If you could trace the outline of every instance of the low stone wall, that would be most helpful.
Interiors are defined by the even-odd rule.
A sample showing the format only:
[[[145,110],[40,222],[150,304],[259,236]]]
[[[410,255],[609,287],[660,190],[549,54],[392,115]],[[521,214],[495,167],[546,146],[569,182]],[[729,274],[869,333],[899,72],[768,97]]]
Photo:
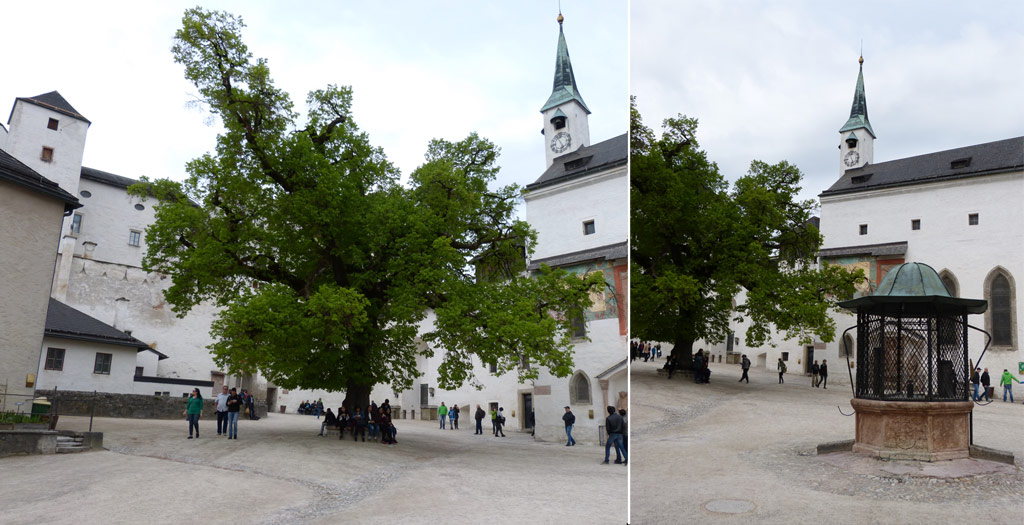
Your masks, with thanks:
[[[182,419],[186,399],[149,395],[82,392],[76,391],[37,391],[37,396],[45,396],[53,405],[58,415],[84,416],[107,417],[149,419]],[[215,417],[215,410],[212,398],[204,398],[203,417]],[[256,406],[257,415],[265,418],[267,411],[265,404],[257,401]]]
[[[0,430],[0,457],[25,454],[56,454],[57,432],[44,430]]]

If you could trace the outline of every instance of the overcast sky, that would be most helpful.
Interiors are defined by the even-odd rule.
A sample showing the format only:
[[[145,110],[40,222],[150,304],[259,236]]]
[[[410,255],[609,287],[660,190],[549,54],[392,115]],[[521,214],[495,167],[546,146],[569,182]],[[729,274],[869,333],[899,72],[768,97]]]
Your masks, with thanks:
[[[254,57],[267,57],[276,85],[289,92],[298,110],[303,111],[307,92],[333,83],[353,86],[355,121],[407,176],[421,161],[431,138],[461,139],[474,130],[502,147],[500,183],[532,183],[545,169],[540,109],[551,92],[558,35],[558,0],[499,2],[394,0],[387,2],[341,1],[304,2],[204,1],[201,5],[241,15],[247,26],[242,35]],[[174,63],[170,49],[184,11],[197,1],[167,1],[153,2],[47,2],[44,9],[30,2],[5,2],[2,8],[4,52],[0,104],[13,104],[14,99],[57,90],[91,122],[83,165],[125,176],[183,179],[185,162],[213,149],[218,125],[208,126],[206,113],[186,107],[197,91],[184,79],[182,66]],[[624,1],[561,0],[565,33],[580,93],[593,112],[589,126],[594,143],[628,131],[628,6]]]
[[[1024,135],[1024,1],[919,1],[795,2],[634,0],[631,4],[631,88],[647,126],[659,131],[662,119],[680,113],[699,119],[698,140],[730,181],[745,173],[753,159],[774,163],[785,159],[796,164],[805,174],[803,198],[814,198],[839,178],[839,131],[849,116],[858,70],[858,59],[863,38],[865,88],[870,121],[875,132],[874,159],[878,162]]]

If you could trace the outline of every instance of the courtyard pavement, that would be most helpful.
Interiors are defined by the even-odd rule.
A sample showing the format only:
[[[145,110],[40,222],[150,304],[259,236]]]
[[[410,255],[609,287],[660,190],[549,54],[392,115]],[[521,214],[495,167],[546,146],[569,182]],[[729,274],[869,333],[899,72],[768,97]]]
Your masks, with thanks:
[[[104,432],[105,451],[43,456],[19,456],[0,459],[0,522],[7,524],[48,523],[391,523],[625,523],[627,514],[627,467],[600,464],[604,447],[535,442],[528,434],[506,431],[507,438],[494,438],[485,424],[485,435],[475,436],[471,424],[457,431],[439,430],[436,422],[396,420],[398,444],[393,446],[317,436],[321,423],[311,416],[275,414],[257,421],[240,420],[238,440],[216,436],[216,420],[201,420],[201,438],[188,440],[186,421],[96,418],[93,430]],[[59,429],[87,430],[89,418],[61,417]]]
[[[750,384],[738,383],[741,371],[738,365],[712,364],[711,385],[695,385],[690,377],[668,379],[656,372],[665,360],[649,363],[632,361],[630,426],[631,516],[633,524],[679,523],[868,524],[1024,523],[1024,477],[1020,468],[1024,454],[1024,405],[997,402],[974,408],[974,444],[1015,453],[1016,466],[989,464],[1001,473],[973,477],[909,476],[902,472],[900,462],[886,462],[893,470],[885,474],[837,460],[838,454],[816,456],[817,444],[854,439],[854,419],[839,412],[852,413],[850,385],[832,385],[826,390],[810,387],[810,376],[786,373],[786,383],[779,386],[777,372],[751,369]]]

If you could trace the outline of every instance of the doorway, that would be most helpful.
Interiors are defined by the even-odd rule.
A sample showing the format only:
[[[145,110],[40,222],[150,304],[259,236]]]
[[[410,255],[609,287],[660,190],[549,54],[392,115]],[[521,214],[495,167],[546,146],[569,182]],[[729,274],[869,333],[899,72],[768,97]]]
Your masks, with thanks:
[[[814,358],[814,346],[805,346],[804,372],[807,374],[812,374],[812,365]]]
[[[521,421],[521,429],[528,431],[534,429],[534,408],[532,402],[532,393],[523,393],[521,396],[521,412],[522,416]]]

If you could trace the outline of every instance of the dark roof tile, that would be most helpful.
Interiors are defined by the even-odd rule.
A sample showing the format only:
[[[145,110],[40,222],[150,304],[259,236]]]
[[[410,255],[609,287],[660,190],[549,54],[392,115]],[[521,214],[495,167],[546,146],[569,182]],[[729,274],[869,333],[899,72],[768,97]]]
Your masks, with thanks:
[[[625,165],[628,159],[628,149],[627,134],[623,134],[593,145],[582,147],[571,153],[555,158],[552,165],[533,183],[527,186],[527,190],[534,189],[571,180],[597,171],[604,170],[619,165]],[[582,160],[584,162],[573,162]]]
[[[32,97],[16,97],[15,106],[18,101],[22,101],[46,108],[91,124],[92,123],[67,102],[57,91],[53,91]],[[12,106],[12,115],[14,109]],[[10,122],[10,116],[8,122]]]
[[[819,196],[826,196],[893,187],[1024,170],[1024,136],[873,164],[846,171],[838,181]]]
[[[90,341],[115,345],[134,347],[143,350],[150,349],[149,345],[109,325],[60,302],[55,299],[50,298],[45,327],[45,335],[51,337]]]

